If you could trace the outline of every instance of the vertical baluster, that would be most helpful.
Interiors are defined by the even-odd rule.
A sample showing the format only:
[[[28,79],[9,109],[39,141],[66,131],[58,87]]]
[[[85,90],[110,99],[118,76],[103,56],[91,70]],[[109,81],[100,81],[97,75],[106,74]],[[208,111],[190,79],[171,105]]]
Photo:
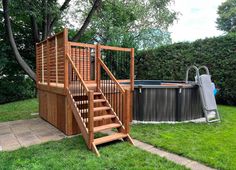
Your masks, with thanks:
[[[87,80],[90,80],[89,77],[91,69],[90,65],[91,61],[90,56],[89,58],[89,53],[88,52],[89,48],[86,48],[86,54],[87,52],[86,56],[86,60],[87,70]]]
[[[80,98],[79,96],[80,105],[81,113],[83,110],[82,116],[84,122],[85,120],[85,112],[84,114],[82,99],[83,101],[83,91],[81,82],[79,82],[79,88],[80,86],[79,90]]]
[[[115,93],[114,89],[115,85],[114,81],[112,81],[112,96],[113,104],[113,108],[114,108],[116,104],[115,101]]]
[[[129,60],[129,56],[127,56],[127,52],[125,52],[126,64],[126,74],[128,74],[124,76],[127,76],[124,78],[128,79],[129,77],[129,71],[130,73],[129,69],[130,70]]]
[[[113,93],[113,100],[114,104],[113,102],[113,108],[115,109],[116,104],[115,95],[116,97],[115,87],[115,83],[113,81],[113,91],[112,89]]]
[[[123,69],[124,57],[123,56],[121,56],[121,64],[120,67],[121,67],[121,73],[124,74],[123,72],[124,72],[124,69]],[[122,55],[122,54],[121,54]]]
[[[82,59],[83,63],[83,80],[85,80],[85,65],[84,52],[84,46],[82,49],[82,53],[83,61]]]
[[[106,79],[106,97],[108,101],[108,76],[105,72],[104,70],[104,74]]]
[[[110,97],[112,108],[113,106],[112,93],[112,83],[113,83],[111,79],[110,80]]]
[[[74,56],[75,65],[78,70],[78,50],[77,52],[78,48],[76,47],[75,46],[74,53],[75,53]]]
[[[111,106],[112,106],[111,93],[111,79],[109,79],[109,98]]]
[[[130,78],[131,82],[130,83],[130,87],[133,92],[134,88],[134,48],[131,49],[130,60]]]
[[[107,90],[106,91],[107,99],[109,102],[109,77],[105,72],[106,76],[106,88]]]
[[[123,103],[124,105],[123,100],[123,93],[121,93],[121,110],[120,115],[122,123],[123,123],[123,106],[124,108]]]

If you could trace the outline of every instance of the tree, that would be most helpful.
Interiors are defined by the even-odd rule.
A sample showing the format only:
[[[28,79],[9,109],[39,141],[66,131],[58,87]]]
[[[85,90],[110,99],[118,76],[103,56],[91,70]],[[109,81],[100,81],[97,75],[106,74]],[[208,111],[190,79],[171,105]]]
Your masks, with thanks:
[[[6,36],[5,31],[5,27],[3,22],[0,22],[0,55],[1,53],[0,60],[0,104],[13,101],[25,99],[35,97],[36,92],[35,89],[35,85],[34,83],[29,77],[25,76],[25,72],[24,72],[16,61],[10,46],[9,46],[7,34]],[[14,30],[15,35],[14,36],[17,43],[19,47],[22,47],[24,43],[27,47],[29,43],[33,43],[30,41],[26,41],[22,38],[22,34],[28,35],[27,30],[27,29],[23,31],[19,25],[15,23],[11,25],[13,30]],[[31,53],[32,50],[27,48],[26,49],[22,48],[19,48],[20,53],[24,56],[27,56],[23,59],[33,68],[34,67],[31,59],[33,55]]]
[[[137,49],[144,49],[156,47],[163,44],[171,43],[170,35],[168,31],[168,28],[173,22],[177,17],[178,13],[169,9],[168,6],[173,0],[149,0],[145,1],[139,0],[105,0],[102,4],[95,15],[91,19],[90,25],[87,30],[85,36],[82,40],[86,42],[95,42],[109,45],[113,45],[130,47],[134,47]],[[77,18],[76,13],[82,13],[82,11],[72,10],[70,16]]]
[[[227,32],[236,32],[236,0],[227,0],[227,1],[222,3],[218,8],[218,10],[217,12],[219,16],[217,19],[217,28],[220,30]]]
[[[25,0],[11,1],[11,7],[15,7],[15,10],[9,10],[13,8],[9,8],[9,0],[2,0],[3,9],[3,13],[6,31],[7,32],[9,41],[14,55],[17,61],[22,68],[25,72],[27,74],[34,80],[36,80],[35,73],[31,66],[25,61],[26,56],[23,58],[19,51],[19,47],[16,42],[14,36],[12,28],[11,22],[14,22],[20,26],[22,30],[27,30],[27,28],[30,28],[31,36],[31,41],[32,39],[34,44],[45,39],[52,34],[58,25],[61,21],[60,19],[63,15],[65,11],[69,6],[70,0],[65,0],[61,7],[56,0],[43,0],[39,2],[36,0]],[[86,18],[80,30],[76,34],[75,38],[72,39],[77,42],[83,34],[87,27],[94,13],[101,3],[101,0],[94,0],[93,5]],[[27,48],[26,44],[22,44],[21,48]],[[10,17],[10,11],[13,15],[13,17]],[[13,19],[18,18],[18,21]],[[33,59],[35,62],[35,57]],[[34,51],[34,48],[31,49]],[[27,37],[30,35],[26,35]]]

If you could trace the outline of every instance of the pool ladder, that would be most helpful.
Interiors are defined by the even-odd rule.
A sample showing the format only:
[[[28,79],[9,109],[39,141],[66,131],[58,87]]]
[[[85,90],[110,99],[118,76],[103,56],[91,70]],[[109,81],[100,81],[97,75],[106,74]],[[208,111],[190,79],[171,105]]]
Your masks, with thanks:
[[[195,80],[196,83],[199,87],[199,89],[201,100],[203,111],[207,122],[219,122],[220,120],[220,116],[218,111],[216,102],[214,94],[212,85],[211,76],[209,72],[209,69],[205,66],[200,66],[199,68],[193,65],[189,67],[188,66],[186,73],[186,77],[185,82],[188,83],[189,71],[192,69],[194,69],[196,73]],[[207,74],[203,74],[201,76],[199,71],[202,69],[204,69],[206,73]]]

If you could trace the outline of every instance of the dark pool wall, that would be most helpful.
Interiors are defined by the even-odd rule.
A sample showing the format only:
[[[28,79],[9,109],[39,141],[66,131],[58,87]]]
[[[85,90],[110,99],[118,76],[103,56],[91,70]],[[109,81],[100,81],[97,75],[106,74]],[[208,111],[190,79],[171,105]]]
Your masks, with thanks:
[[[141,92],[139,87],[136,86],[134,93],[134,101],[133,116],[133,120],[142,121],[183,121],[195,119],[200,118],[204,116],[202,111],[200,97],[197,86],[179,89],[178,87],[176,88],[165,87],[157,88],[148,88],[142,87]]]

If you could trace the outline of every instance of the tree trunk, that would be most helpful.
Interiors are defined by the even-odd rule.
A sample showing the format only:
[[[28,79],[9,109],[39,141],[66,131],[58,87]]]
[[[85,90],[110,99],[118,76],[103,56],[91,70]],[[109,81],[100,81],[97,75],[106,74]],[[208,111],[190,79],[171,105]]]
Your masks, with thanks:
[[[47,7],[48,9],[47,5],[48,7],[47,2],[47,0],[43,0],[42,3],[42,9],[43,7],[42,12],[43,19],[42,24],[42,40],[46,39],[47,37],[47,27],[48,29],[47,24],[47,12],[48,14]]]
[[[12,48],[12,49],[17,61],[23,69],[30,77],[31,78],[35,81],[36,81],[36,77],[35,73],[28,65],[21,56],[17,48],[13,35],[10,21],[9,16],[8,0],[2,0],[3,8],[3,13],[4,19],[6,30],[7,33],[9,38],[10,44]]]
[[[35,17],[32,15],[30,16],[31,22],[32,31],[33,33],[32,32],[34,42],[39,42],[40,41],[39,36],[38,25],[37,25]]]

